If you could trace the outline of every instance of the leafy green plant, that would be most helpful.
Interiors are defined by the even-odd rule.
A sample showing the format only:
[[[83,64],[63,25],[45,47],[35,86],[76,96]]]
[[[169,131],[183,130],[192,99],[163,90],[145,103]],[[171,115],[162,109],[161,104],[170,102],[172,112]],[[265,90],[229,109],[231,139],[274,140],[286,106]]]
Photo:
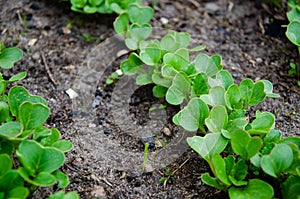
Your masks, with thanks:
[[[289,23],[287,27],[286,34],[287,38],[295,45],[297,46],[299,53],[300,56],[300,2],[297,0],[289,0],[288,2],[288,6],[292,9],[288,12],[287,13],[287,17],[290,23]],[[296,75],[299,79],[300,77],[300,65],[299,65],[292,63],[290,64],[291,68],[288,74],[291,74]],[[297,82],[300,87],[300,80]]]
[[[149,39],[152,29],[149,22],[153,15],[153,10],[149,7],[133,4],[116,18],[114,25],[115,31],[125,38],[125,44],[132,51],[127,60],[123,61],[120,66],[123,74],[128,75],[138,74],[136,84],[143,85],[154,83],[153,93],[157,97],[165,97],[166,101],[173,105],[187,104],[173,118],[173,122],[188,131],[199,131],[205,136],[195,136],[187,139],[188,144],[204,159],[209,163],[213,176],[206,172],[200,179],[205,183],[221,190],[228,191],[230,198],[272,198],[276,195],[273,186],[265,179],[272,178],[281,185],[281,193],[286,199],[296,195],[293,191],[299,187],[299,142],[300,138],[296,137],[282,138],[280,131],[274,129],[275,123],[275,117],[272,113],[256,111],[254,118],[250,118],[249,109],[261,103],[267,98],[275,98],[280,96],[273,93],[273,84],[267,80],[262,80],[255,82],[247,78],[236,84],[230,72],[223,69],[221,56],[217,55],[208,56],[202,53],[198,54],[194,60],[190,60],[190,54],[203,50],[206,46],[202,45],[192,48],[188,48],[190,41],[190,34],[171,31],[160,40],[156,39]],[[294,34],[295,41],[299,40]],[[292,182],[296,185],[289,187]]]
[[[132,3],[139,3],[142,1],[140,0],[70,0],[71,4],[72,4],[71,9],[74,11],[88,14],[97,13],[101,13],[103,14],[117,12],[115,13],[120,13],[128,9],[128,5]]]
[[[49,129],[42,124],[49,118],[50,112],[46,100],[39,96],[31,95],[23,86],[12,86],[6,94],[6,89],[9,84],[23,79],[27,76],[25,71],[13,76],[6,81],[0,72],[0,163],[0,198],[26,198],[36,190],[40,186],[51,186],[57,183],[60,188],[65,188],[69,183],[68,176],[64,173],[57,170],[64,164],[65,158],[64,153],[68,151],[72,148],[72,143],[66,140],[61,140],[59,131],[55,128]],[[0,58],[0,67],[6,69],[12,67],[14,62],[22,58],[22,51],[16,48],[9,48],[5,49],[2,43]]]

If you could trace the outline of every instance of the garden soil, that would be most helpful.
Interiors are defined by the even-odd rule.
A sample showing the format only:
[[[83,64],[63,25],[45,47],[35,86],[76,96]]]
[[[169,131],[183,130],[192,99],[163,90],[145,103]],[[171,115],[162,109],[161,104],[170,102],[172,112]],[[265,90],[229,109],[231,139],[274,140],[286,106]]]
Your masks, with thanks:
[[[23,50],[24,55],[22,60],[16,63],[14,68],[3,72],[5,78],[22,71],[27,71],[27,78],[17,83],[28,89],[30,93],[46,98],[52,113],[44,125],[59,129],[63,139],[71,140],[75,147],[66,154],[66,161],[61,169],[70,177],[70,184],[64,191],[77,191],[82,198],[228,198],[227,194],[205,185],[200,180],[201,173],[210,172],[207,163],[188,147],[185,141],[186,137],[197,134],[185,132],[172,124],[171,118],[181,107],[168,105],[163,99],[157,99],[152,96],[152,85],[139,87],[132,82],[133,77],[122,77],[112,85],[108,86],[105,82],[108,76],[117,69],[120,63],[128,54],[122,40],[115,36],[112,25],[116,15],[86,15],[70,11],[70,3],[50,0],[0,0],[0,37],[7,47],[16,46]],[[287,6],[278,7],[264,4],[259,1],[226,0],[204,1],[195,0],[177,1],[166,0],[150,1],[144,3],[155,8],[155,15],[152,23],[156,39],[161,38],[168,29],[190,33],[193,45],[206,44],[205,52],[209,55],[218,54],[222,56],[224,69],[229,70],[238,84],[244,77],[257,81],[263,79],[270,80],[274,86],[274,92],[280,94],[280,98],[267,100],[249,112],[250,120],[256,110],[269,111],[276,115],[276,128],[282,131],[284,136],[294,135],[300,136],[300,89],[297,85],[297,78],[288,74],[290,61],[300,65],[300,58],[296,48],[285,38],[285,29],[281,26],[287,24],[285,14]],[[59,189],[57,185],[50,188],[39,188],[31,198],[45,198]],[[144,166],[144,144],[149,142],[149,153]],[[69,93],[72,89],[78,96]],[[164,177],[166,182],[161,182]]]

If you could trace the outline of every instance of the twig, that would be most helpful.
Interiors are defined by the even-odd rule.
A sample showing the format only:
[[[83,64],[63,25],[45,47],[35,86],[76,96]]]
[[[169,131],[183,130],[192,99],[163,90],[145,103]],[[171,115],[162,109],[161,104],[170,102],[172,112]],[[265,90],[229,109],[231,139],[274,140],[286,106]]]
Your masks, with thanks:
[[[20,10],[17,10],[17,15],[20,22],[24,29],[26,29],[26,25],[25,25],[22,17],[20,13]]]
[[[166,188],[166,184],[167,182],[170,178],[171,177],[176,173],[180,170],[178,169],[181,169],[190,159],[191,158],[187,158],[182,164],[171,173],[171,175],[168,175],[168,176],[164,182],[163,184],[164,190]]]
[[[41,51],[41,57],[42,57],[45,68],[46,71],[50,79],[54,85],[55,86],[57,86],[57,83],[54,78],[51,72],[50,71],[49,66],[48,66],[44,55]]]

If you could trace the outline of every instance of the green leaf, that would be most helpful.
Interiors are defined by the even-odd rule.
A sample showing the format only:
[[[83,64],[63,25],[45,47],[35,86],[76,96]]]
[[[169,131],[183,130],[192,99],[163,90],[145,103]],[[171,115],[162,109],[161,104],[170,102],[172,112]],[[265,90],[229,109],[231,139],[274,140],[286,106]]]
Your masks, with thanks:
[[[240,88],[241,98],[246,101],[245,102],[244,108],[247,109],[249,105],[251,106],[255,106],[262,102],[264,100],[266,96],[264,83],[261,81],[259,81],[254,84],[252,80],[247,78],[243,80],[240,85]]]
[[[206,184],[213,187],[217,188],[217,189],[225,191],[227,188],[223,185],[220,184],[216,178],[210,176],[209,173],[205,173],[201,175],[201,180]]]
[[[44,146],[50,146],[54,143],[60,139],[60,133],[56,128],[52,128],[50,131],[50,135],[48,135],[40,140],[40,144],[42,144]]]
[[[161,48],[167,52],[174,52],[178,49],[180,48],[180,44],[177,42],[175,37],[170,33],[169,33],[163,37],[160,43]]]
[[[25,72],[21,72],[11,77],[8,81],[10,83],[22,80],[26,77],[27,73]]]
[[[85,5],[83,9],[84,12],[88,14],[92,14],[97,12],[99,10],[95,7],[93,7],[89,5]]]
[[[0,101],[0,125],[3,121],[4,122],[8,121],[10,117],[9,112],[9,108],[7,103],[2,101]]]
[[[267,134],[266,135],[263,141],[265,146],[267,144],[270,143],[278,143],[281,139],[282,134],[280,130],[277,130],[273,129]]]
[[[219,86],[225,87],[224,88],[226,91],[228,87],[234,83],[234,81],[230,73],[229,72],[225,70],[223,70],[219,71],[216,75],[216,78],[211,78],[211,76],[208,80],[208,81],[210,85],[210,87],[214,87]]]
[[[12,154],[14,150],[14,145],[10,142],[12,141],[0,141],[0,154],[5,154],[12,155]]]
[[[278,94],[273,93],[273,85],[270,81],[266,80],[261,80],[264,84],[264,89],[265,87],[264,92],[265,92],[267,97],[273,98],[277,98],[281,96]]]
[[[70,151],[73,147],[73,145],[70,141],[66,140],[59,140],[55,142],[51,145],[51,146],[62,151],[62,152],[66,152]]]
[[[226,129],[226,126],[228,121],[228,117],[226,108],[223,106],[214,106],[210,112],[209,117],[205,119],[205,123],[210,132],[217,133],[221,133],[221,132],[222,129]]]
[[[14,140],[14,138],[18,137],[22,132],[22,125],[18,122],[10,122],[6,123],[0,126],[0,137],[3,137],[8,140]]]
[[[190,62],[184,57],[180,55],[173,53],[168,53],[163,56],[163,63],[174,68],[177,71],[181,72],[185,72],[188,68],[190,64]]]
[[[187,141],[190,147],[194,150],[203,158],[209,163],[211,163],[212,157],[213,155],[217,153],[221,153],[224,150],[228,143],[228,140],[224,138],[221,134],[222,133],[211,133],[207,134],[203,137],[197,136],[189,137],[188,136]]]
[[[73,5],[78,8],[82,8],[86,5],[87,1],[88,0],[70,0],[72,5]]]
[[[251,179],[246,187],[231,187],[229,190],[229,197],[234,199],[238,198],[239,199],[247,199],[251,198],[260,199],[272,199],[274,195],[274,191],[271,185],[261,180],[257,179]]]
[[[206,73],[207,75],[207,76],[211,77],[217,74],[217,72],[221,70],[222,68],[222,67],[218,61],[219,56],[215,56],[214,58],[210,57],[205,54],[199,54],[196,58],[193,63],[195,64],[196,71],[200,73]]]
[[[22,103],[19,109],[19,117],[20,121],[23,125],[25,131],[26,130],[33,129],[41,125],[46,121],[50,114],[50,112],[49,108],[42,104],[38,103],[32,104],[34,103],[29,102],[25,102],[23,103]]]
[[[283,172],[288,169],[291,165],[293,160],[293,152],[290,146],[287,144],[282,143],[275,146],[269,155],[266,155],[262,156],[261,162],[261,166],[264,172],[276,178],[280,176],[281,172]]]
[[[104,0],[88,0],[89,4],[93,6],[94,7],[96,7],[100,5]]]
[[[15,47],[10,47],[5,49],[0,52],[0,67],[5,69],[9,69],[14,66],[13,65],[13,64],[21,59],[23,55],[21,50]]]
[[[153,66],[159,64],[161,60],[162,53],[159,45],[155,43],[149,43],[140,53],[140,57],[143,62],[148,65]]]
[[[164,97],[166,95],[167,89],[168,88],[158,85],[157,85],[153,87],[153,93],[155,97],[160,98]],[[153,75],[152,78],[153,80]]]
[[[114,28],[114,29],[116,33],[124,36],[127,30],[128,30],[129,22],[129,18],[127,13],[123,13],[119,15],[115,20],[113,24]]]
[[[137,4],[131,4],[128,9],[129,18],[132,23],[143,24],[145,24],[149,22],[152,18],[154,14],[154,10],[150,7],[146,6],[141,6]]]
[[[201,45],[197,46],[189,50],[191,52],[196,52],[204,50],[206,47],[206,45]]]
[[[247,185],[247,182],[245,181],[243,181],[246,177],[248,173],[248,166],[245,161],[246,160],[240,159],[232,168],[229,178],[232,183],[236,186],[242,186]]]
[[[151,76],[150,75],[152,74],[144,73],[146,74],[141,74],[136,77],[136,84],[139,85],[146,85],[152,83],[153,83],[152,80]]]
[[[185,98],[186,98],[190,91],[190,83],[188,77],[183,73],[178,73],[174,78],[171,86],[168,90],[166,94],[166,101],[171,104],[174,105],[178,105],[182,103]]]
[[[55,193],[48,197],[47,199],[78,199],[80,198],[78,194],[76,192],[72,192],[64,193],[64,191],[59,191]]]
[[[42,172],[50,173],[56,170],[63,165],[65,158],[63,152],[57,149],[48,147],[44,147],[36,142],[37,141],[29,140],[25,140],[20,144],[18,149],[16,152],[18,158],[21,164],[31,176]]]
[[[1,161],[0,168],[0,179],[1,177],[2,176],[10,170],[11,170],[12,166],[12,162],[9,156],[10,155],[4,154],[0,154],[0,163]]]
[[[139,57],[136,53],[131,53],[129,56],[129,58],[121,63],[120,67],[122,71],[123,74],[128,75],[132,75],[138,72],[143,64]]]
[[[192,98],[187,105],[187,106],[178,113],[177,114],[177,120],[178,124],[182,126],[185,130],[190,131],[194,131],[198,130],[198,128],[204,124],[204,120],[208,117],[209,111],[209,109],[207,105],[199,98]]]
[[[208,82],[207,84],[208,79],[206,75],[207,74],[201,73],[199,74],[193,79],[192,83],[193,93],[197,96],[199,96],[203,94],[208,94],[209,92],[209,87]]]
[[[290,22],[287,28],[286,35],[288,38],[294,45],[299,46],[300,46],[300,34],[299,36],[300,28],[300,21],[296,20],[295,20],[291,22]]]
[[[287,199],[291,199],[296,198],[294,199],[299,199],[300,195],[299,193],[300,187],[300,177],[298,176],[289,176],[289,177],[285,182],[281,184],[281,190],[283,198]]]
[[[129,28],[127,32],[127,37],[126,35],[125,43],[128,48],[132,50],[135,50],[139,48],[139,43],[143,40],[147,38],[151,35],[152,29],[151,25],[149,24],[137,25],[139,24],[132,24]]]
[[[61,188],[65,188],[70,182],[68,177],[65,173],[61,172],[56,172],[53,174],[57,181],[58,181],[60,189]]]
[[[213,106],[220,105],[225,106],[225,90],[224,88],[220,86],[215,86],[217,87],[214,87],[209,90],[209,94],[204,94],[200,96],[201,99],[209,105]]]
[[[47,104],[46,100],[39,96],[30,95],[29,93],[24,87],[20,86],[14,86],[9,90],[8,97],[8,101],[12,115],[17,117],[18,119],[18,114],[20,106],[23,102],[27,101],[33,103],[40,103],[46,106],[47,106]]]
[[[248,160],[256,154],[258,153],[262,146],[262,142],[261,138],[257,137],[251,137],[246,131],[242,130],[236,130],[236,131],[232,133],[231,140],[231,144],[233,151],[239,155],[243,158],[247,160]]]
[[[30,194],[29,190],[25,187],[17,187],[13,189],[8,192],[7,197],[8,198],[24,199],[26,199],[29,195]]]
[[[250,125],[251,127],[252,128],[248,129],[248,132],[253,135],[255,134],[263,136],[269,133],[272,128],[274,127],[275,123],[275,117],[272,113],[268,112],[262,112],[257,111],[255,120],[252,121]]]
[[[215,174],[217,178],[218,179],[224,184],[227,186],[230,186],[231,184],[231,183],[228,178],[226,171],[226,164],[224,160],[221,156],[220,154],[216,153],[215,155],[214,153],[212,160],[212,164],[214,168]]]
[[[21,177],[16,170],[8,170],[4,175],[0,176],[0,193],[3,192],[8,192],[9,190],[13,190],[13,189],[18,187],[22,187],[24,186],[24,182]]]

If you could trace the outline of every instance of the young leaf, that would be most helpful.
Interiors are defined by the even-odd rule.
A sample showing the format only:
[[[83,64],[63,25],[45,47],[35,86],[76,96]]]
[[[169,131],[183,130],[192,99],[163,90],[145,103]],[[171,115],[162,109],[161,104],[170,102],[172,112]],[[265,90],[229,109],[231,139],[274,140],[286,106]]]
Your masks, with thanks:
[[[248,160],[256,154],[258,153],[262,146],[262,142],[261,138],[257,137],[251,137],[246,131],[242,130],[238,130],[234,132],[233,131],[231,138],[231,144],[233,151],[239,155],[243,158],[247,160]]]
[[[239,87],[235,84],[232,84],[228,89],[225,94],[225,103],[229,110],[237,109],[241,109],[242,107],[242,103],[241,98],[240,91]]]
[[[86,5],[87,1],[88,0],[70,0],[72,5],[73,5],[78,8],[82,8]]]
[[[80,198],[78,194],[76,192],[72,192],[64,193],[64,191],[60,190],[62,191],[59,191],[53,194],[46,199],[78,199]]]
[[[73,147],[73,145],[70,141],[66,140],[59,140],[55,142],[51,145],[51,146],[62,151],[62,152],[66,152],[70,151]]]
[[[126,31],[128,30],[129,22],[129,18],[127,13],[123,13],[119,15],[115,20],[113,24],[114,28],[114,30],[115,30],[117,34],[125,36]]]
[[[0,180],[2,176],[6,173],[11,170],[12,166],[12,162],[9,156],[10,155],[4,154],[0,154],[0,163],[1,161],[0,168]]]
[[[282,143],[275,146],[269,155],[266,155],[262,156],[261,162],[261,166],[264,172],[276,178],[279,177],[280,173],[285,171],[286,170],[291,166],[293,159],[293,152],[290,146],[287,144]]]
[[[136,77],[136,84],[139,85],[146,85],[152,83],[152,79],[149,73],[143,73],[145,74],[141,74]]]
[[[50,173],[61,167],[64,162],[65,158],[63,152],[54,148],[46,147],[41,146],[41,145],[34,141],[30,140],[25,140],[20,144],[18,150],[17,148],[16,154],[21,164],[23,169],[24,170],[31,175],[34,175],[42,172],[45,173]],[[24,174],[23,170],[22,172],[20,173]]]
[[[231,75],[228,71],[224,70],[219,71],[216,75],[216,78],[209,77],[208,80],[210,87],[212,87],[221,86],[225,88],[226,91],[228,87],[234,83],[233,79]]]
[[[299,198],[300,182],[300,177],[298,176],[289,176],[289,177],[285,182],[281,184],[281,191],[283,198],[289,199],[295,198]]]
[[[128,12],[129,18],[132,23],[141,24],[145,24],[149,22],[152,18],[154,14],[154,12],[152,8],[147,6],[141,6],[137,4],[131,4],[128,9]]]
[[[65,173],[61,172],[56,172],[53,174],[57,181],[58,181],[60,189],[61,188],[65,188],[70,182],[68,177]]]
[[[207,76],[211,77],[217,74],[218,71],[222,69],[221,65],[219,65],[217,61],[213,60],[214,59],[210,57],[205,54],[199,54],[196,58],[193,63],[195,64],[196,71],[200,73],[206,73],[207,75]],[[217,57],[214,58],[217,60]]]
[[[30,192],[29,191],[26,187],[18,186],[20,187],[16,187],[13,189],[9,190],[9,191],[6,196],[7,198],[11,198],[26,199],[29,195]]]
[[[209,94],[205,94],[200,96],[201,99],[209,105],[213,106],[220,105],[225,106],[225,90],[224,88],[220,86],[215,86],[217,87],[214,87],[209,90]]]
[[[192,98],[189,102],[186,107],[179,112],[176,117],[177,117],[178,125],[181,125],[185,130],[190,131],[195,131],[201,126],[203,126],[205,118],[207,118],[209,113],[209,109],[207,105],[199,98]]]
[[[186,98],[190,91],[190,83],[188,77],[183,73],[178,73],[174,78],[171,86],[168,90],[166,94],[166,101],[171,104],[174,105],[178,105],[182,103],[185,98]]]
[[[207,83],[208,79],[206,75],[207,74],[201,73],[197,75],[192,81],[192,85],[193,93],[197,96],[199,96],[203,94],[208,94],[209,92],[209,85]]]
[[[226,126],[228,121],[228,117],[226,109],[224,106],[216,106],[214,107],[213,107],[210,113],[208,118],[205,119],[205,123],[209,130],[214,133],[221,133],[222,128],[223,129],[226,129]]]
[[[163,59],[163,63],[167,65],[172,66],[176,71],[183,72],[187,70],[190,64],[188,60],[180,55],[173,53],[168,53],[164,55]]]
[[[295,20],[290,22],[287,28],[286,35],[287,37],[294,45],[299,46],[300,46],[300,37],[298,33],[299,33],[300,29],[300,21]]]
[[[0,52],[0,67],[6,69],[11,69],[9,68],[13,67],[14,62],[15,62],[19,61],[22,57],[22,51],[19,49],[15,47],[10,47],[5,49]]]
[[[228,178],[228,176],[226,172],[226,164],[224,160],[221,156],[221,155],[217,153],[213,155],[212,160],[212,164],[214,168],[215,174],[217,178],[218,179],[224,184],[227,186],[230,186],[231,184],[231,183]]]
[[[207,134],[203,137],[197,136],[189,137],[188,136],[187,141],[190,147],[194,150],[203,158],[209,163],[211,163],[212,157],[213,155],[217,153],[221,153],[225,148],[227,146],[228,140],[224,138],[221,134],[222,133],[211,133]]]
[[[8,97],[8,101],[12,115],[18,117],[18,114],[20,106],[23,102],[27,101],[33,103],[40,103],[46,106],[47,106],[47,104],[46,100],[39,96],[30,95],[29,93],[24,87],[20,86],[14,86],[9,90]]]
[[[135,53],[131,53],[129,56],[129,58],[121,63],[120,67],[122,71],[123,74],[128,75],[132,75],[139,71],[141,66],[142,66],[143,62],[140,60],[139,56]]]
[[[248,166],[245,161],[246,160],[241,159],[233,166],[229,176],[230,181],[236,186],[242,186],[247,185],[247,181],[243,181],[246,177],[248,173]]]
[[[267,97],[276,98],[280,97],[280,95],[278,94],[273,93],[273,85],[270,81],[266,80],[261,80],[264,84],[264,88],[265,88],[264,92],[265,92]]]
[[[9,112],[9,108],[7,103],[2,101],[0,101],[0,124],[3,122],[8,121],[10,117]]]
[[[27,74],[26,72],[21,72],[11,77],[8,81],[10,83],[14,82],[19,81],[25,78]]]
[[[169,34],[165,35],[162,39],[160,43],[160,45],[162,49],[163,50],[167,52],[174,52],[181,47],[180,46],[180,45],[177,41],[176,43],[176,39],[173,35],[172,37],[171,31]]]
[[[257,111],[255,120],[252,121],[249,127],[252,127],[248,129],[248,132],[253,135],[255,135],[254,134],[263,136],[269,133],[272,128],[274,127],[275,121],[275,117],[272,113],[266,112],[262,112]]]
[[[24,130],[28,130],[33,129],[41,125],[46,121],[50,114],[50,112],[49,108],[42,104],[38,103],[32,103],[27,101],[27,102],[22,103],[19,109],[19,118],[21,123],[23,124]]]
[[[168,88],[158,85],[157,85],[153,87],[153,93],[155,97],[160,98],[164,97],[166,95],[167,89]],[[153,80],[153,75],[152,78]]]
[[[169,88],[172,84],[173,77],[163,77],[161,74],[161,73],[154,72],[152,75],[152,81],[158,86],[164,87],[165,88]],[[166,92],[165,93],[166,95]]]
[[[148,65],[153,66],[159,64],[161,60],[162,53],[159,45],[155,43],[149,43],[140,53],[140,57],[143,62]]]
[[[226,191],[227,188],[223,185],[220,184],[216,178],[210,176],[209,173],[205,173],[201,175],[201,179],[204,183],[208,185],[216,188],[220,190]]]
[[[14,140],[14,138],[18,137],[22,132],[22,125],[18,122],[10,122],[6,123],[0,126],[0,137],[3,137],[8,140]]]
[[[145,24],[141,25],[137,24],[133,24],[128,28],[127,35],[125,41],[126,46],[130,49],[133,50],[135,50],[139,48],[139,42],[147,38],[151,35],[152,29],[151,25],[149,24]]]
[[[251,179],[246,187],[231,187],[229,190],[229,197],[235,199],[233,198],[246,199],[252,198],[259,199],[272,199],[274,195],[274,191],[271,185],[261,180],[257,179]]]

